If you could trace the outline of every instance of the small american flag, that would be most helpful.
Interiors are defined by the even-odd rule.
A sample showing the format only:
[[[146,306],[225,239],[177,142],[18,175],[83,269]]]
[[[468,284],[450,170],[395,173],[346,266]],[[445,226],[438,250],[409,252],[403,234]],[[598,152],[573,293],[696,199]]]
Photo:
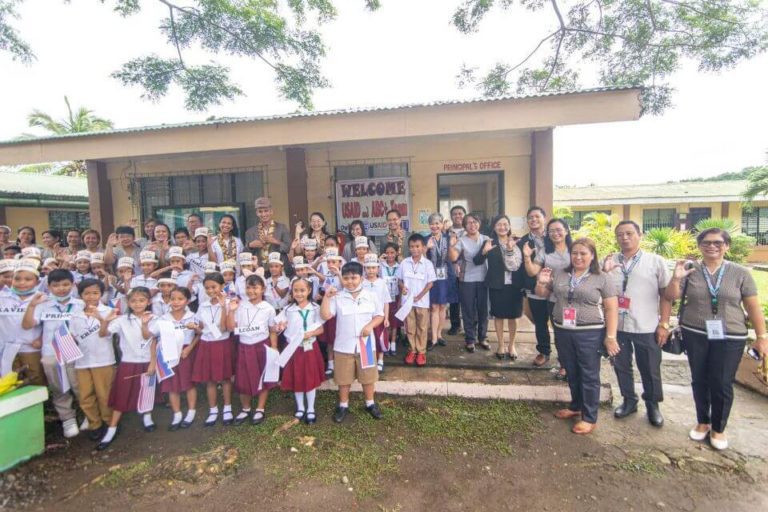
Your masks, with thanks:
[[[55,330],[53,338],[53,346],[56,358],[59,365],[64,365],[83,357],[83,354],[79,348],[74,338],[64,322]]]
[[[166,360],[163,354],[162,348],[162,344],[158,343],[156,352],[157,356],[156,360],[157,368],[156,372],[157,376],[157,380],[161,382],[166,379],[174,376],[175,372]]]
[[[141,374],[140,390],[137,407],[137,412],[142,413],[146,413],[151,412],[154,406],[156,383],[156,379],[155,375]]]

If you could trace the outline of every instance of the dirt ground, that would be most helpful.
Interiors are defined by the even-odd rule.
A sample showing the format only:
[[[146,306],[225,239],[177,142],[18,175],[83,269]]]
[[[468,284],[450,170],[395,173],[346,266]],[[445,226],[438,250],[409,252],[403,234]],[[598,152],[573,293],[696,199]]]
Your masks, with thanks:
[[[0,510],[151,510],[161,506],[168,510],[232,510],[242,507],[263,510],[363,510],[367,511],[478,510],[618,510],[755,511],[768,506],[768,442],[765,430],[768,409],[764,397],[739,388],[729,431],[734,449],[721,453],[687,439],[686,433],[695,415],[682,361],[665,361],[666,397],[663,408],[668,423],[660,430],[648,425],[643,411],[621,422],[612,417],[610,405],[602,406],[598,430],[588,438],[570,434],[570,423],[553,418],[557,404],[428,398],[379,397],[386,416],[374,422],[363,412],[360,395],[353,397],[351,417],[340,427],[331,422],[334,394],[324,391],[318,399],[319,422],[316,426],[292,425],[293,397],[278,393],[270,398],[268,422],[260,426],[202,428],[204,405],[198,409],[198,423],[188,431],[166,432],[171,412],[162,406],[156,409],[157,432],[142,433],[139,418],[129,414],[113,447],[100,454],[83,435],[70,442],[63,439],[57,422],[47,424],[47,453],[0,476]],[[603,377],[617,389],[608,365]]]

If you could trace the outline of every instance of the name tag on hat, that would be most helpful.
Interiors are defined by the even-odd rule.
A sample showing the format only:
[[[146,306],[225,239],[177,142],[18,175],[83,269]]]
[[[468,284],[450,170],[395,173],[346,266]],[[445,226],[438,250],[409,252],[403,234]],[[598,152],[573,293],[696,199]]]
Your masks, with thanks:
[[[706,326],[707,336],[709,340],[724,340],[725,338],[724,328],[722,320],[718,319],[711,320],[706,320]]]

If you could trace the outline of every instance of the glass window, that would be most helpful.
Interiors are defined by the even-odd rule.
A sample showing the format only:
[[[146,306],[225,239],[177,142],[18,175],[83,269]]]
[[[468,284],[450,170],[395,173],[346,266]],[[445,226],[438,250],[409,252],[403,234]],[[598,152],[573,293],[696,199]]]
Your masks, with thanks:
[[[404,162],[392,162],[390,163],[364,164],[344,165],[334,166],[336,180],[340,180],[363,179],[375,177],[379,178],[392,177],[408,177],[408,163]]]
[[[673,208],[665,208],[661,209],[643,209],[643,224],[642,229],[645,232],[651,229],[659,228],[676,227],[675,219],[676,215],[676,210]]]
[[[687,219],[688,220],[687,224],[690,229],[694,229],[695,225],[699,222],[703,220],[711,218],[711,208],[707,207],[697,207],[695,208],[690,208]]]
[[[768,207],[753,207],[742,209],[742,232],[747,235],[755,237],[758,245],[768,245]]]
[[[177,176],[172,178],[171,177],[172,182],[173,202],[180,205],[195,205],[201,203],[200,190],[200,176]]]
[[[49,225],[49,229],[58,230],[64,233],[69,230],[75,230],[82,231],[90,227],[90,219],[89,212],[85,211],[61,210],[48,210]]]

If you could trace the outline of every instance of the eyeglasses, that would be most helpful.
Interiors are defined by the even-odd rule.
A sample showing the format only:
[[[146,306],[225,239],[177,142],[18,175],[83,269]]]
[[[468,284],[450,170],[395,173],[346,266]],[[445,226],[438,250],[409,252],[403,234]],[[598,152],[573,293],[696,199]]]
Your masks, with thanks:
[[[725,242],[721,240],[705,240],[700,243],[701,247],[713,246],[717,248],[722,248],[725,244]]]

